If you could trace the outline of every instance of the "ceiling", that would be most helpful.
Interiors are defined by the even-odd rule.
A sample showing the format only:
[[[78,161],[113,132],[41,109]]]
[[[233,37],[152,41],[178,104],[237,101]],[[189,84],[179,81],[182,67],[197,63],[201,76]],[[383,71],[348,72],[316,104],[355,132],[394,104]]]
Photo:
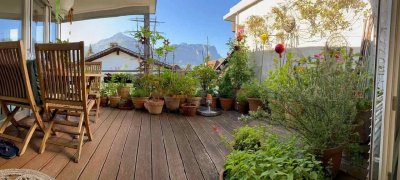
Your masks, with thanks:
[[[143,14],[147,13],[154,14],[156,11],[156,6],[157,0],[75,0],[74,9],[74,20],[82,20],[98,18],[110,17],[128,15],[132,15]]]
[[[138,15],[147,13],[154,14],[156,11],[156,6],[157,0],[75,0],[74,8],[74,21],[85,20],[90,19],[110,17],[129,15]],[[22,19],[22,11],[23,7],[22,0],[2,0],[0,8],[0,18],[9,19]],[[41,0],[49,5],[48,0]]]

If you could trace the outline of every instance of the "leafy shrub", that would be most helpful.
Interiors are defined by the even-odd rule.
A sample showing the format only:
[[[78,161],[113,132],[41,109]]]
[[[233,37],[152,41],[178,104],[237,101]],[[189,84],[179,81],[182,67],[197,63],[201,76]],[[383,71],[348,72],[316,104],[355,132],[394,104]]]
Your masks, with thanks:
[[[247,102],[247,96],[246,92],[242,89],[241,90],[240,89],[236,95],[236,101],[240,103],[244,103]]]
[[[248,98],[260,98],[261,93],[260,89],[261,91],[261,86],[259,84],[256,80],[252,81],[251,81],[244,83],[241,89],[242,90],[243,90]]]
[[[262,179],[271,180],[276,179],[280,180],[293,179],[304,179],[317,180],[324,179],[323,169],[320,161],[316,160],[315,156],[297,147],[294,138],[287,141],[281,141],[275,136],[268,136],[264,142],[260,150],[256,151],[241,151],[235,150],[228,155],[225,161],[225,179],[235,180],[242,179]]]
[[[218,88],[219,86],[219,93],[220,97],[225,98],[233,98],[234,96],[233,87],[231,81],[231,80],[228,74],[224,74],[221,79]]]
[[[132,97],[148,97],[150,96],[150,92],[147,90],[143,88],[139,88],[133,89],[132,87],[131,93],[130,93]]]
[[[209,92],[215,85],[215,81],[218,77],[217,73],[216,72],[212,67],[202,64],[201,65],[195,66],[191,72],[188,75],[200,81],[200,85],[204,93],[205,92]]]
[[[234,150],[239,150],[241,151],[246,150],[250,150],[254,151],[258,150],[261,146],[261,142],[264,138],[265,134],[265,128],[261,126],[257,127],[253,127],[245,126],[234,131],[233,136],[234,138],[231,144]]]

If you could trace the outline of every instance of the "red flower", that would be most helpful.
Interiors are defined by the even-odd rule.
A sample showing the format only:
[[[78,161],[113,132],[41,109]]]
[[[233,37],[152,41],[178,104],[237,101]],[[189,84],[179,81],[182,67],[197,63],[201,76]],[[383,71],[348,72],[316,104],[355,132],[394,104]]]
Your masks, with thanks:
[[[214,133],[219,134],[220,130],[220,128],[216,126],[215,125],[212,129]]]

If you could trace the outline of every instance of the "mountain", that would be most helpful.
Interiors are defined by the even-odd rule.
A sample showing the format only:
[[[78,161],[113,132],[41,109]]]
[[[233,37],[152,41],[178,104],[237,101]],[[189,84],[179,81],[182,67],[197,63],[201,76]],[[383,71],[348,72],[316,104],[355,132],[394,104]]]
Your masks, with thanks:
[[[174,52],[167,55],[167,63],[172,64],[177,64],[182,67],[186,66],[187,64],[196,65],[203,63],[203,60],[206,55],[207,49],[208,48],[209,55],[212,60],[221,58],[221,57],[217,50],[215,46],[200,44],[192,44],[182,43],[180,44],[173,44],[176,48]],[[117,33],[111,37],[101,40],[95,44],[91,44],[93,53],[99,52],[110,47],[110,43],[117,43],[118,45],[142,54],[143,52],[142,48],[139,48],[139,44],[133,37],[126,35],[122,33]],[[85,48],[88,50],[88,47]]]

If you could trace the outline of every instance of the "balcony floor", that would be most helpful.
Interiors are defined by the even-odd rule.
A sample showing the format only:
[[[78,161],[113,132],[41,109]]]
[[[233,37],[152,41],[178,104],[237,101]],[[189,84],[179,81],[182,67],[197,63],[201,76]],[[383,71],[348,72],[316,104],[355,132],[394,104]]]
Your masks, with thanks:
[[[76,163],[71,159],[77,150],[53,145],[48,145],[44,154],[38,154],[42,133],[36,133],[25,154],[10,160],[0,159],[0,169],[18,168],[38,170],[57,179],[135,179],[143,180],[150,179],[217,179],[218,173],[222,170],[224,157],[229,153],[218,133],[219,133],[231,140],[233,129],[243,125],[237,118],[240,114],[236,112],[227,112],[220,116],[209,118],[199,116],[193,117],[185,117],[181,115],[165,113],[157,116],[138,111],[126,111],[108,108],[103,108],[98,122],[91,124],[94,140],[84,144],[80,161]],[[13,129],[9,128],[11,134]]]

